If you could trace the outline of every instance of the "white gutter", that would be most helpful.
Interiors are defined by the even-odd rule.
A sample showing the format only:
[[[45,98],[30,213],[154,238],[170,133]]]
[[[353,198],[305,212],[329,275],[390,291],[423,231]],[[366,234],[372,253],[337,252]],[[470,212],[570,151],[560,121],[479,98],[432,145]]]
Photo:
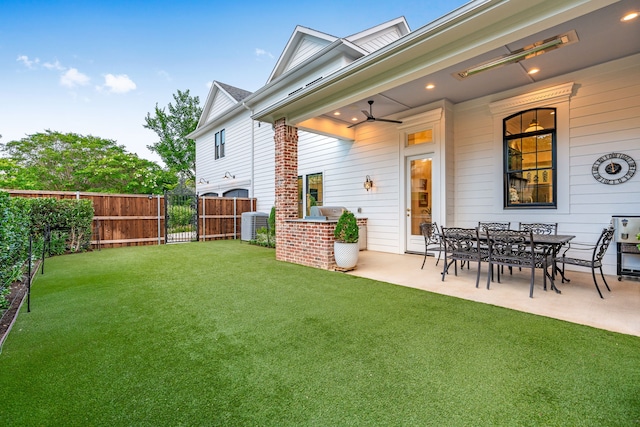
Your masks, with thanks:
[[[253,109],[249,108],[243,100],[242,106],[250,112],[251,122],[251,164],[250,168],[251,168],[250,176],[251,182],[250,187],[251,189],[249,197],[254,197],[255,167],[255,122],[252,117],[254,113]],[[252,205],[252,211],[253,209],[253,203]]]

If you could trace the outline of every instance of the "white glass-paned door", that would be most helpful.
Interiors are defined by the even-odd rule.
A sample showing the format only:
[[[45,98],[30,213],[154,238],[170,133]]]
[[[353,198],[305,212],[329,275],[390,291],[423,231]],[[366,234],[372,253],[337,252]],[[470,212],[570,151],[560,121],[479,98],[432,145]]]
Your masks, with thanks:
[[[433,196],[432,155],[419,155],[415,156],[407,157],[406,164],[406,204],[405,209],[406,231],[407,235],[406,240],[406,252],[412,252],[423,253],[425,248],[423,235],[422,237],[419,225],[423,222],[432,222],[433,200]]]

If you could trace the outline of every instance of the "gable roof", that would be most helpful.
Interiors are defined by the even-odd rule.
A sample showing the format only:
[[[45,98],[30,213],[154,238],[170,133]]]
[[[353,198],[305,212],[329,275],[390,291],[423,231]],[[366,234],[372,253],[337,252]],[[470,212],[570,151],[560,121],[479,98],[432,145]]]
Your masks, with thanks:
[[[379,49],[391,43],[409,33],[410,29],[404,17],[397,18],[383,23],[347,37],[345,39],[369,53]]]
[[[391,43],[410,32],[409,27],[404,17],[399,17],[344,38],[339,38],[322,32],[298,25],[287,43],[266,83],[271,82],[319,52],[328,46],[337,42],[351,48],[355,57],[364,56]]]
[[[217,115],[242,101],[246,98],[251,95],[251,92],[226,84],[217,81],[213,81],[197,126],[199,128],[206,124],[211,118]]]
[[[251,92],[246,90],[242,89],[220,82],[214,81],[213,83],[217,85],[236,101],[239,102],[251,95]]]
[[[292,35],[287,43],[266,83],[272,81],[300,62],[316,53],[339,38],[299,25],[294,30]]]

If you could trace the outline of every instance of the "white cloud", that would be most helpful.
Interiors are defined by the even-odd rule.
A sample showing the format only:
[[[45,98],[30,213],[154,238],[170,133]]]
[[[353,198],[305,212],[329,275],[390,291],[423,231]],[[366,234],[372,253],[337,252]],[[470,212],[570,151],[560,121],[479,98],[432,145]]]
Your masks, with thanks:
[[[256,56],[259,57],[265,56],[272,59],[274,58],[274,55],[269,52],[265,51],[264,49],[256,48],[255,51]]]
[[[123,74],[119,75],[107,74],[105,77],[105,82],[104,86],[108,88],[110,92],[115,93],[126,93],[136,89],[136,85],[127,75]]]
[[[172,79],[169,73],[163,70],[159,70],[157,74],[162,78],[166,79],[168,81],[172,81]]]
[[[22,62],[27,68],[32,68],[39,63],[39,59],[35,58],[34,60],[30,60],[28,56],[24,55],[20,55],[17,59],[18,62]]]
[[[54,63],[46,62],[42,64],[44,68],[46,68],[50,70],[55,70],[64,71],[65,69],[66,68],[62,66],[58,60],[57,59]]]
[[[71,68],[61,75],[60,82],[61,85],[73,88],[77,86],[83,86],[89,84],[90,78],[84,74],[79,72],[76,68]]]

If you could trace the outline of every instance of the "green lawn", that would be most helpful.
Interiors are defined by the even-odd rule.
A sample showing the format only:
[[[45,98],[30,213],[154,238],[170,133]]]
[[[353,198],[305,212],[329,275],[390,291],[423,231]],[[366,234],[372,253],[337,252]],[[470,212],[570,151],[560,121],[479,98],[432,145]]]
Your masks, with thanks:
[[[640,426],[640,338],[619,334],[366,279],[274,261],[274,251],[233,240],[203,243],[112,249],[46,259],[45,274],[38,276],[32,287],[31,314],[24,307],[0,354],[0,425],[5,426],[311,426]]]

